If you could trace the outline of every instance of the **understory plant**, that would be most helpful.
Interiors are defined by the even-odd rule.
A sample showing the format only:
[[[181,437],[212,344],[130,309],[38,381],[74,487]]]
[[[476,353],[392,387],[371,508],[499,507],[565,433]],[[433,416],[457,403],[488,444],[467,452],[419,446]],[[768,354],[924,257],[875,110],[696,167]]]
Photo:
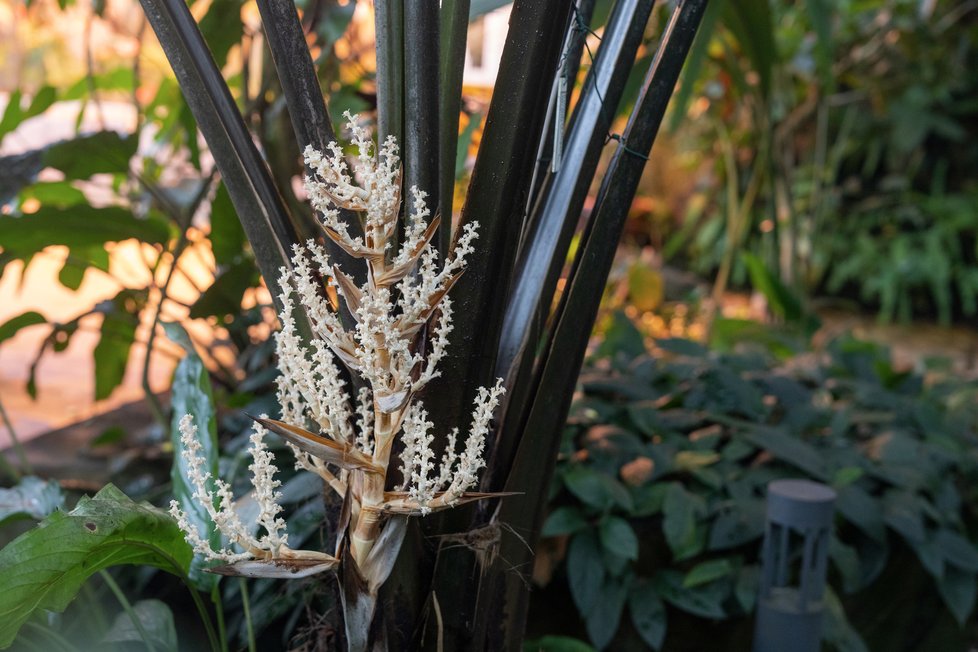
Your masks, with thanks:
[[[609,333],[618,348],[595,355],[582,375],[582,389],[566,428],[537,576],[542,584],[532,635],[565,634],[589,639],[598,649],[708,650],[720,639],[730,651],[750,649],[760,573],[766,486],[780,478],[806,478],[829,485],[837,492],[825,608],[825,641],[832,649],[858,651],[964,649],[974,640],[973,617],[978,596],[978,515],[974,509],[978,435],[977,384],[935,365],[927,371],[896,368],[886,347],[843,336],[812,352],[800,338],[753,323],[717,324],[723,328],[740,328],[737,346],[708,347],[682,338],[656,340],[654,353],[626,317],[619,315]],[[548,620],[556,601],[578,611],[585,626],[566,619]],[[787,354],[784,342],[792,342],[797,352]]]
[[[432,425],[419,394],[438,374],[437,365],[446,352],[452,327],[451,300],[446,295],[464,271],[465,257],[472,249],[479,225],[470,222],[460,234],[447,260],[439,266],[432,242],[439,218],[430,219],[424,192],[412,186],[407,228],[396,243],[401,194],[401,176],[396,141],[391,135],[378,150],[353,115],[346,114],[359,154],[355,182],[340,146],[331,142],[327,154],[307,147],[304,160],[315,175],[306,178],[306,188],[329,238],[352,257],[367,264],[366,282],[358,286],[315,241],[295,246],[291,269],[281,270],[281,330],[274,336],[280,371],[277,396],[283,420],[256,417],[250,452],[259,536],[238,517],[229,484],[206,473],[192,414],[185,415],[178,424],[195,499],[201,502],[229,545],[215,550],[174,499],[169,507],[197,553],[230,563],[215,572],[253,577],[303,577],[342,566],[340,574],[348,647],[365,651],[378,590],[388,576],[401,548],[407,516],[427,514],[490,495],[467,492],[477,481],[492,416],[503,390],[500,382],[478,391],[471,424],[461,451],[455,450],[460,428],[452,428],[438,464]],[[335,552],[290,549],[276,489],[274,457],[263,441],[267,429],[283,437],[294,454],[296,467],[318,475],[344,501]],[[297,331],[295,298],[310,320],[314,337],[307,346]],[[338,216],[342,208],[360,215],[364,236],[352,236]],[[359,390],[344,380],[337,361],[360,378]],[[340,320],[340,298],[354,325],[347,330]]]

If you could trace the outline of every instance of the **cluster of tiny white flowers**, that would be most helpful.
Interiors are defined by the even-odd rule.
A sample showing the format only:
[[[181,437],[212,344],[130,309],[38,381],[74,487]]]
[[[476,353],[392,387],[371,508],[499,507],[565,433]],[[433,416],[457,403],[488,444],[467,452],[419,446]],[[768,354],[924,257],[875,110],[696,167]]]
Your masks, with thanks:
[[[281,531],[286,523],[277,516],[281,509],[277,502],[281,494],[275,490],[280,484],[272,478],[275,472],[272,455],[263,442],[264,430],[257,426],[251,438],[253,463],[250,467],[254,489],[259,508],[258,524],[265,528],[266,534],[257,539],[245,528],[238,517],[230,486],[224,481],[204,471],[205,461],[200,452],[202,448],[192,416],[188,414],[182,417],[179,424],[183,454],[187,467],[187,476],[193,487],[192,497],[196,503],[202,505],[228,545],[214,551],[175,499],[170,502],[170,511],[195,551],[206,559],[234,562],[261,556],[274,556],[288,538]],[[229,547],[236,544],[244,548],[244,552],[236,553]]]
[[[346,113],[358,153],[355,180],[348,167],[342,148],[333,142],[324,153],[307,147],[303,159],[314,174],[304,180],[311,203],[321,214],[327,236],[349,255],[364,260],[368,269],[365,283],[358,284],[331,262],[324,246],[312,240],[294,247],[290,269],[281,269],[281,330],[274,336],[280,372],[276,390],[284,424],[337,443],[329,454],[287,443],[295,455],[297,468],[317,473],[338,493],[344,496],[352,472],[386,473],[393,440],[399,434],[403,498],[382,499],[403,513],[422,514],[456,504],[476,482],[491,419],[503,391],[500,379],[493,388],[480,388],[462,452],[456,451],[459,428],[452,429],[439,464],[436,459],[431,422],[415,394],[438,375],[437,366],[446,354],[452,326],[452,305],[447,295],[463,271],[477,235],[477,224],[467,224],[458,235],[453,251],[440,266],[432,241],[439,219],[431,220],[425,193],[411,187],[409,214],[398,250],[391,251],[398,225],[401,174],[396,142],[391,137],[377,150],[365,129]],[[250,466],[259,510],[258,523],[267,533],[256,540],[242,526],[235,513],[229,485],[204,473],[194,426],[188,415],[179,424],[195,498],[202,502],[224,536],[246,552],[212,551],[174,500],[170,508],[195,550],[210,559],[235,561],[256,556],[272,557],[287,550],[273,456],[263,444],[264,428],[257,424],[251,439],[254,463]],[[298,334],[295,318],[297,309],[308,315],[315,339],[306,346]],[[339,210],[352,210],[363,214],[363,235],[352,236]],[[363,378],[366,384],[354,393],[344,382],[334,358]],[[342,298],[355,322],[344,327],[329,291]],[[427,324],[427,346],[417,346],[420,329]],[[212,480],[217,490],[212,494],[205,485]],[[326,465],[340,465],[338,473]]]

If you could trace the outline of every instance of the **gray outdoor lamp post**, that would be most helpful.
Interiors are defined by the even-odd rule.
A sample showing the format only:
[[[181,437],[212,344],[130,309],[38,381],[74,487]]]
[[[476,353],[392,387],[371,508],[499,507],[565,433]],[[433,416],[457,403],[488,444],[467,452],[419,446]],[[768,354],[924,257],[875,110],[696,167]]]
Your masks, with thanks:
[[[777,480],[768,485],[766,530],[762,550],[762,574],[753,652],[819,652],[820,647],[828,553],[836,493],[827,486],[806,480]]]

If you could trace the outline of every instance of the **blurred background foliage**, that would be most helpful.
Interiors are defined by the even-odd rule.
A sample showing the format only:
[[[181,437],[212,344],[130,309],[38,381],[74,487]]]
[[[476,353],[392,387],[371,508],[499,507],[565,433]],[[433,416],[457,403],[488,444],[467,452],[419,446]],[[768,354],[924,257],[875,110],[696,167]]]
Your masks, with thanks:
[[[827,638],[839,650],[954,650],[973,644],[978,521],[973,511],[978,430],[975,383],[956,374],[971,363],[915,357],[916,366],[895,365],[887,348],[836,335],[829,307],[874,315],[879,320],[969,325],[978,310],[978,78],[978,3],[931,0],[713,0],[707,12],[630,217],[563,446],[533,580],[536,585],[527,650],[706,649],[723,639],[731,650],[749,648],[765,484],[788,475],[825,481],[841,493],[833,548]],[[71,317],[51,319],[35,309],[8,316],[0,326],[0,346],[26,328],[42,332],[25,389],[33,395],[45,380],[35,375],[42,357],[66,351],[78,332],[93,332],[94,400],[106,399],[135,367],[156,425],[140,436],[141,454],[169,455],[166,383],[153,383],[152,365],[170,370],[183,349],[162,334],[163,322],[182,322],[213,383],[222,446],[221,473],[233,477],[243,464],[245,412],[272,411],[271,303],[233,208],[164,57],[136,4],[121,0],[6,0],[0,7],[0,90],[8,96],[0,120],[0,271],[8,281],[48,255],[57,257],[56,282],[73,293],[98,276],[114,288]],[[295,140],[253,2],[198,0],[190,5],[292,212],[308,215]],[[333,117],[376,108],[372,22],[367,1],[306,0],[297,3]],[[328,646],[311,607],[330,603],[307,586],[260,582],[222,585],[217,594],[229,610],[249,600],[254,621],[239,617],[226,624],[235,644]],[[456,197],[462,196],[491,88],[467,85],[460,123]],[[322,535],[323,505],[316,488],[287,473],[284,478],[296,539]],[[158,499],[170,492],[168,469],[146,478],[116,464],[113,477],[129,495]],[[175,588],[149,571],[119,581],[134,595],[174,595]],[[110,612],[90,621],[69,609],[63,618],[93,640],[109,640]],[[69,131],[38,143],[23,135],[33,120],[57,114]],[[4,472],[15,483],[24,470],[15,447],[6,451]],[[130,433],[106,430],[97,446],[119,447]],[[48,635],[40,625],[25,636],[40,646]],[[95,583],[100,603],[112,595],[110,583]],[[611,3],[599,1],[594,24],[600,25]],[[21,490],[53,491],[27,478]],[[18,509],[9,513],[35,520],[47,515]],[[472,3],[476,14],[506,3]]]

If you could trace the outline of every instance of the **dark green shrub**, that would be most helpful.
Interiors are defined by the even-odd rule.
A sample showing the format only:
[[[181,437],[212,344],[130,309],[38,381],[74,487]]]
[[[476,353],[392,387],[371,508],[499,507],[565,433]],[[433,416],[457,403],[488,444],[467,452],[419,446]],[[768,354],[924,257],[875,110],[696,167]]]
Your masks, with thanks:
[[[838,650],[963,649],[966,634],[952,623],[948,611],[962,626],[973,612],[978,576],[978,549],[975,545],[974,479],[978,468],[977,383],[894,369],[884,347],[851,339],[835,340],[822,351],[779,360],[759,345],[721,354],[689,340],[658,340],[656,353],[593,359],[566,433],[545,535],[567,544],[550,586],[544,589],[533,619],[542,633],[576,634],[608,649],[749,650],[758,579],[766,484],[780,477],[806,477],[829,484],[839,493],[836,527],[832,542],[826,637]],[[566,583],[587,632],[549,622],[547,608]],[[612,335],[634,353],[641,339],[624,317],[618,319]],[[899,610],[908,600],[914,611]]]

